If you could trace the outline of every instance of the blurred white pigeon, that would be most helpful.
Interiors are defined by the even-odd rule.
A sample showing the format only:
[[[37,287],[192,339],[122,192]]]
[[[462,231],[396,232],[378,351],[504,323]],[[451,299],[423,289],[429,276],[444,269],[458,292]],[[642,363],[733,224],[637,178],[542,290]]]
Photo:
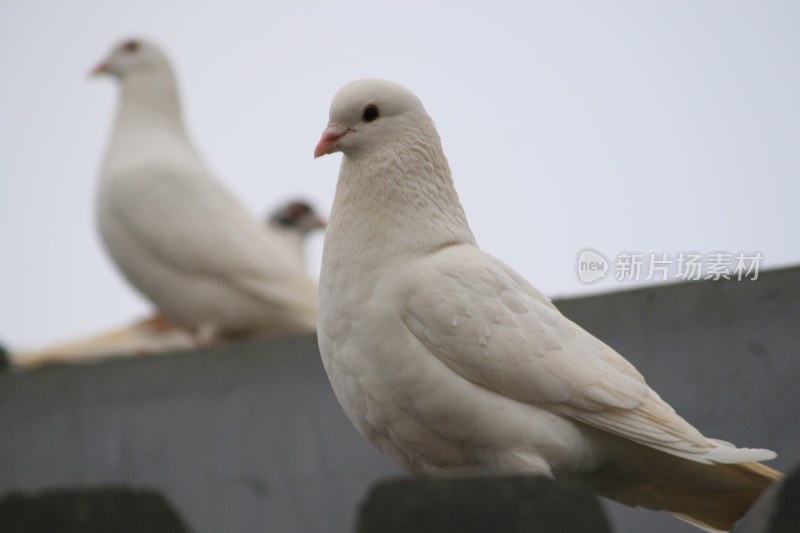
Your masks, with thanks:
[[[87,363],[111,357],[120,357],[136,355],[151,355],[196,347],[195,339],[186,331],[169,322],[163,315],[158,314],[118,328],[77,340],[59,343],[53,346],[34,351],[16,350],[8,355],[9,362],[17,370],[29,370],[50,364],[61,363]],[[266,225],[271,234],[283,239],[299,264],[304,265],[304,241],[311,231],[325,227],[325,223],[306,201],[296,200],[280,207],[267,218]],[[2,369],[2,358],[0,358],[0,372]]]
[[[169,62],[158,48],[139,39],[120,43],[93,73],[113,75],[119,82],[121,91],[116,120],[102,167],[97,204],[97,221],[104,245],[126,278],[140,291],[173,323],[196,333],[202,338],[211,339],[221,336],[255,335],[268,336],[314,331],[316,320],[316,287],[280,238],[273,238],[207,170],[186,134],[175,80]]]
[[[550,301],[511,268],[478,248],[457,195],[435,125],[416,96],[397,83],[364,79],[344,86],[332,100],[329,122],[315,151],[315,157],[339,151],[344,154],[324,246],[320,286],[319,343],[324,365],[336,394],[351,421],[369,441],[411,473],[426,473],[479,468],[585,480],[606,496],[629,505],[669,511],[704,528],[727,530],[780,474],[756,462],[776,457],[770,450],[741,448],[706,437],[677,414],[646,383],[637,370],[620,355],[561,314]]]
[[[299,268],[305,268],[305,240],[308,235],[315,230],[325,228],[326,223],[316,212],[307,201],[299,200],[294,200],[283,206],[267,217],[266,222],[267,226],[272,229],[272,233],[283,240],[285,248],[291,250],[293,256],[299,263]]]

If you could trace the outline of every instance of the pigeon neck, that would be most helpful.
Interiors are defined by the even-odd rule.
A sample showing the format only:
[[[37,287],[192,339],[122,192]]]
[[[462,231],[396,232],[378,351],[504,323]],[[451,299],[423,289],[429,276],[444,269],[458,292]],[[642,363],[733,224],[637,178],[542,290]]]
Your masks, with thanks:
[[[417,257],[451,244],[476,244],[452,181],[451,174],[436,131],[431,123],[405,137],[403,142],[396,142],[370,154],[357,157],[344,156],[328,230],[328,239],[336,240],[337,254],[357,259],[363,268],[378,268],[381,264],[405,257]]]
[[[138,125],[170,131],[185,136],[185,130],[177,86],[172,75],[162,73],[150,75],[150,73],[123,79],[121,85],[120,102],[116,122],[116,130]]]
[[[290,256],[297,261],[299,268],[304,269],[305,265],[304,234],[295,228],[290,228],[273,223],[271,223],[267,226],[273,230],[275,237],[281,241],[286,249],[291,251]]]

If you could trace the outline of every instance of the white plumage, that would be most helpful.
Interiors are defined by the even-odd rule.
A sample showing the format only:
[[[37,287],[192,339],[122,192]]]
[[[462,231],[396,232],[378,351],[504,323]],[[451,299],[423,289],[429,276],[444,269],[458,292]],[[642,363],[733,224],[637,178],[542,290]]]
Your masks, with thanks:
[[[410,472],[433,472],[480,468],[582,479],[604,494],[623,503],[667,510],[705,528],[727,529],[780,474],[756,462],[776,457],[770,450],[740,448],[707,438],[682,418],[651,389],[636,369],[615,351],[562,315],[551,302],[511,268],[478,248],[459,202],[436,129],[419,100],[404,87],[378,79],[353,82],[338,92],[331,105],[330,120],[314,155],[340,151],[344,154],[326,238],[320,282],[319,342],[325,368],[345,412],[364,436]]]
[[[301,270],[292,250],[282,246],[283,240],[270,235],[208,171],[185,132],[176,84],[168,61],[154,45],[137,39],[120,43],[94,72],[114,75],[119,80],[120,94],[117,116],[102,167],[97,202],[97,222],[105,247],[126,278],[175,324],[205,336],[290,334],[315,330],[316,315],[316,284]]]
[[[156,313],[154,316],[117,328],[83,338],[57,344],[43,349],[32,351],[13,351],[10,355],[14,368],[27,370],[54,363],[86,363],[114,356],[150,355],[194,348],[197,340],[185,330],[169,322],[163,315]],[[320,218],[309,204],[303,201],[293,201],[281,206],[266,219],[265,230],[274,238],[280,238],[287,249],[292,250],[293,256],[301,269],[305,265],[304,240],[312,230],[324,228],[325,222]]]

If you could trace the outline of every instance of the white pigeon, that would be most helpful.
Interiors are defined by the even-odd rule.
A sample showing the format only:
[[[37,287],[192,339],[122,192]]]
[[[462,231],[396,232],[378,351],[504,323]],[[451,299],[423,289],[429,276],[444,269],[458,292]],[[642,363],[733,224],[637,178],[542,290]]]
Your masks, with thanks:
[[[515,271],[477,246],[454,187],[436,128],[419,99],[402,85],[380,80],[361,80],[347,85],[334,96],[328,124],[315,151],[315,157],[336,152],[344,153],[325,240],[320,285],[319,347],[334,391],[351,421],[370,442],[412,474],[480,469],[582,479],[604,495],[629,505],[668,511],[707,529],[727,530],[780,474],[756,462],[776,457],[771,450],[741,448],[703,436],[658,396],[633,366],[611,348],[562,315],[551,302]]]
[[[314,331],[316,323],[316,284],[307,276],[281,238],[275,238],[212,176],[190,142],[184,126],[177,86],[169,63],[163,53],[152,44],[136,39],[124,41],[94,70],[95,74],[110,74],[120,82],[120,99],[115,123],[102,167],[97,202],[97,221],[104,245],[126,278],[173,323],[209,339],[228,336],[248,335],[271,336]]]
[[[307,201],[299,200],[294,200],[283,206],[267,217],[266,225],[272,229],[272,233],[282,239],[286,248],[291,250],[293,255],[299,263],[299,268],[305,268],[306,257],[305,252],[305,239],[315,230],[326,228],[326,223],[316,212]]]
[[[157,313],[152,316],[118,328],[84,338],[60,343],[43,349],[32,351],[15,351],[10,353],[9,358],[15,369],[28,370],[51,364],[62,363],[87,363],[109,358],[137,355],[150,355],[194,348],[196,344],[194,337],[184,330],[169,322],[163,315]],[[267,218],[266,225],[272,235],[284,239],[286,248],[291,249],[300,269],[305,263],[304,245],[306,237],[314,230],[324,228],[326,224],[306,201],[296,200],[283,205]]]

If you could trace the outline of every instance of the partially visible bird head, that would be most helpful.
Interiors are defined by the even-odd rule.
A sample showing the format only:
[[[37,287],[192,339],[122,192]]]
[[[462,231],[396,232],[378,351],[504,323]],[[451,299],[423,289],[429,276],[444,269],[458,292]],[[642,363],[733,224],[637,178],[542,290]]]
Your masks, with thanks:
[[[401,85],[393,82],[376,79],[356,80],[346,85],[335,95],[330,108],[330,120],[314,152],[314,158],[340,151],[349,156],[372,152],[396,140],[411,130],[409,126],[430,120],[420,100],[410,91]]]
[[[131,38],[123,41],[113,47],[109,55],[91,71],[90,75],[95,76],[105,74],[114,76],[123,79],[145,73],[150,73],[162,71],[169,73],[170,69],[169,63],[166,57],[160,49],[154,45],[141,39]]]
[[[321,229],[326,227],[326,223],[314,210],[309,204],[303,201],[292,201],[277,211],[270,217],[269,222],[274,225],[284,228],[297,230],[304,235],[315,229]]]

